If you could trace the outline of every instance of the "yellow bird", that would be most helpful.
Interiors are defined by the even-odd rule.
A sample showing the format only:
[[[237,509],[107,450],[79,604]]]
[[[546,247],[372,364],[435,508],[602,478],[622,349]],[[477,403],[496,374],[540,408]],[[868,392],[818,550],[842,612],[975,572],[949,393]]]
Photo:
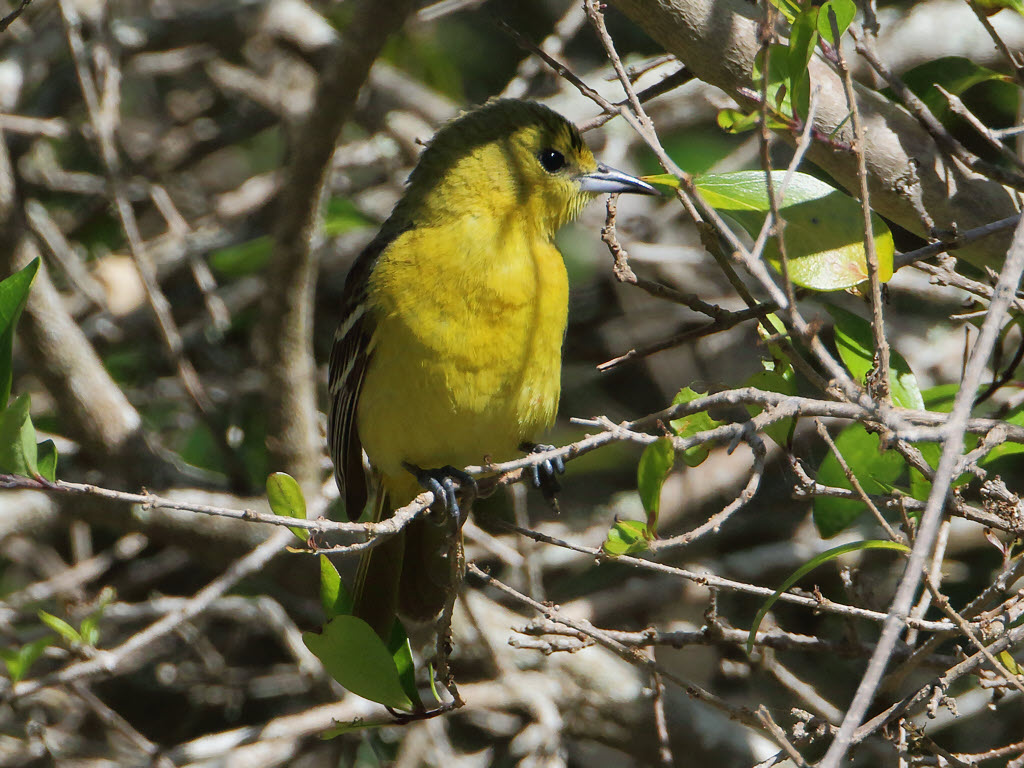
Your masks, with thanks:
[[[554,421],[560,393],[561,350],[567,319],[568,283],[562,256],[554,245],[554,234],[596,194],[623,192],[658,194],[645,182],[597,163],[575,126],[551,109],[534,102],[499,99],[456,119],[438,131],[422,154],[402,197],[374,240],[356,260],[345,284],[343,315],[330,357],[328,438],[336,477],[350,519],[357,520],[372,497],[374,520],[409,502],[425,488],[435,492],[436,506],[459,515],[452,482],[472,482],[458,469],[470,464],[508,460]],[[354,615],[366,620],[386,642],[397,614],[426,621],[440,612],[449,583],[445,541],[451,533],[442,521],[421,518],[362,557],[356,580]],[[369,482],[364,471],[363,450],[371,467]]]

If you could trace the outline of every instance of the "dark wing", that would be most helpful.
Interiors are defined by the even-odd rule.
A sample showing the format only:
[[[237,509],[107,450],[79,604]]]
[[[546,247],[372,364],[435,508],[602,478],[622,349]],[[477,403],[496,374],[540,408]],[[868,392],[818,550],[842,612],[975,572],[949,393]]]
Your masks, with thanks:
[[[377,259],[392,239],[382,233],[362,252],[353,265],[347,279],[343,299],[342,319],[336,332],[329,361],[328,376],[329,409],[327,430],[330,455],[335,469],[335,477],[350,519],[358,520],[368,499],[368,487],[362,459],[362,447],[356,424],[356,417],[360,393],[370,359],[370,346],[375,323],[367,299],[368,280]]]

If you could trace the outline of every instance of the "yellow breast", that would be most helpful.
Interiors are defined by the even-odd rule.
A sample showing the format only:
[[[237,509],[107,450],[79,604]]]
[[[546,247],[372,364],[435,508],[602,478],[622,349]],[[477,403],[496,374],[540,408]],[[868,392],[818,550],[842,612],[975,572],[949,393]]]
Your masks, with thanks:
[[[484,221],[467,216],[443,227],[410,229],[398,237],[381,256],[370,279],[370,297],[376,322],[371,359],[361,393],[357,419],[360,438],[371,462],[383,473],[392,496],[406,496],[417,491],[402,468],[403,461],[425,468],[505,460],[516,454],[518,445],[550,425],[556,413],[560,387],[561,347],[566,324],[568,292],[567,277],[561,255],[548,239],[533,237],[515,222]]]

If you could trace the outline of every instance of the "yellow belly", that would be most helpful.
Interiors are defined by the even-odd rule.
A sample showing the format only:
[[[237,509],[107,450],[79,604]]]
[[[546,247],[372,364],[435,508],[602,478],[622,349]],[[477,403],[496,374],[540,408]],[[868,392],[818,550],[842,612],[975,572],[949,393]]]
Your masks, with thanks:
[[[562,257],[549,241],[484,228],[470,219],[442,229],[414,229],[402,234],[382,255],[371,278],[370,292],[376,323],[370,362],[360,396],[357,419],[360,438],[372,464],[381,471],[394,504],[404,503],[419,491],[414,480],[402,467],[403,461],[426,469],[507,460],[515,455],[519,444],[534,437],[554,421],[560,389],[561,349],[567,314],[567,279]]]

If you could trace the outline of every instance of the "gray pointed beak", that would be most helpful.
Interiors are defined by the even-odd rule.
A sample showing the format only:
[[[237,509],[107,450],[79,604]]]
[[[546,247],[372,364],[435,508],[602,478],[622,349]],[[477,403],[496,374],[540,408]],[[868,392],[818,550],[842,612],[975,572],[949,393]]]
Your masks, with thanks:
[[[638,178],[599,163],[596,171],[576,177],[583,191],[596,194],[613,193],[633,193],[653,195],[660,194],[654,187]]]

